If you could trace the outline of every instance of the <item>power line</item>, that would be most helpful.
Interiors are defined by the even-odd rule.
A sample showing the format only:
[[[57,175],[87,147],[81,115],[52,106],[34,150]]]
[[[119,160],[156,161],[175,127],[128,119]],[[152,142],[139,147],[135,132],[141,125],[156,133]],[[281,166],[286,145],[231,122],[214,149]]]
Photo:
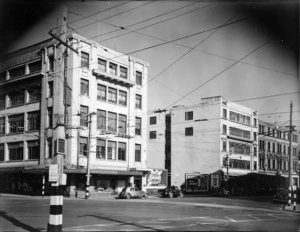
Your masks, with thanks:
[[[237,64],[242,60],[255,52],[264,46],[271,41],[270,39],[268,40],[252,51],[244,56],[240,59],[235,62],[220,72],[209,79],[199,86],[196,87],[196,88],[189,92],[181,98],[177,100],[173,103],[164,109],[168,108],[178,102],[184,98],[197,90],[214,79],[223,73],[231,68]]]

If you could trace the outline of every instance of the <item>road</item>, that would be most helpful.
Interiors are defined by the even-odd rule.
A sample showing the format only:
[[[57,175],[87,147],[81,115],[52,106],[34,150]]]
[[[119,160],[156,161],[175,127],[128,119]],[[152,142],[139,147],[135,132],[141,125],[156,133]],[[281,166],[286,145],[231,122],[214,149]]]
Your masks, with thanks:
[[[63,213],[63,231],[300,231],[300,214],[292,212],[283,211],[281,205],[270,202],[258,201],[242,199],[205,197],[193,197],[175,198],[171,199],[167,198],[132,199],[128,200],[115,199],[110,196],[86,200],[78,198],[64,198]],[[49,215],[49,198],[10,195],[2,194],[0,202],[0,213],[1,217],[0,226],[0,231],[46,231]]]

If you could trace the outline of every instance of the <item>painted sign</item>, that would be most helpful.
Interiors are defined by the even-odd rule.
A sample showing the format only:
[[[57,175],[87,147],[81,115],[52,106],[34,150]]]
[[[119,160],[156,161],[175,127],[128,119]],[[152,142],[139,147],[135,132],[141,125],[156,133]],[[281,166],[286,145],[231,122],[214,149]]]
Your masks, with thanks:
[[[195,174],[191,173],[193,174],[186,174],[185,182],[186,184],[186,190],[187,192],[191,192],[208,191],[209,189],[209,175],[207,174]]]
[[[151,170],[151,171],[148,177],[148,185],[156,185],[160,184],[162,179],[161,177],[162,171],[156,170]]]
[[[53,164],[49,166],[49,182],[57,182],[58,180],[59,175],[58,170],[58,164]]]

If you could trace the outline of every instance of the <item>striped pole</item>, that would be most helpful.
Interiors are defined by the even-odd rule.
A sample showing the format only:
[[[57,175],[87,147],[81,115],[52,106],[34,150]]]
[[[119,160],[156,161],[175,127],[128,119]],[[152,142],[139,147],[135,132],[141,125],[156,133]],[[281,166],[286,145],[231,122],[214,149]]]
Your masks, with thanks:
[[[43,175],[42,178],[42,199],[44,197],[45,191],[45,175]]]
[[[291,194],[292,188],[293,187],[289,186],[288,193],[288,206],[292,205],[291,204]]]
[[[63,216],[62,211],[63,213],[63,192],[61,187],[56,184],[54,185],[56,186],[52,186],[52,189],[50,199],[50,211],[49,222],[47,228],[47,232],[62,232]]]
[[[294,193],[293,196],[293,209],[295,212],[296,208],[297,197],[296,190],[298,188],[295,188],[293,192]]]
[[[88,199],[90,194],[89,193],[89,186],[90,185],[86,184],[86,188],[85,199]]]

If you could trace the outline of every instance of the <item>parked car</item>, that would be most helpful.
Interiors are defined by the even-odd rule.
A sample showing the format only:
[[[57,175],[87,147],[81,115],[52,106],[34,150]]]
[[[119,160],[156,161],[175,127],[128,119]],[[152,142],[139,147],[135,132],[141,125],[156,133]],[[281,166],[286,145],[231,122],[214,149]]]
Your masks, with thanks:
[[[183,197],[183,192],[179,187],[175,186],[170,186],[163,189],[158,190],[159,193],[161,197],[171,197],[169,198],[178,197]]]
[[[119,195],[119,198],[124,198],[128,199],[133,198],[148,198],[149,194],[148,193],[144,191],[140,191],[137,187],[126,187],[124,188],[123,188]]]
[[[276,203],[284,203],[284,204],[288,202],[288,191],[285,189],[278,189],[275,193],[273,197],[273,202]]]

